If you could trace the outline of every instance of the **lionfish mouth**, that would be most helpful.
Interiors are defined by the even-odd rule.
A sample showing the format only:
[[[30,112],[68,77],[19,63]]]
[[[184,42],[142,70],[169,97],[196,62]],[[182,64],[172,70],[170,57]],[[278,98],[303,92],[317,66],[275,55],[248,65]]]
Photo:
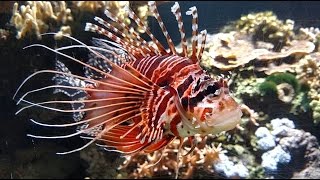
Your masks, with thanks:
[[[221,131],[225,131],[230,130],[236,127],[236,125],[240,123],[242,114],[242,112],[240,108],[236,108],[232,110],[225,110],[210,117],[213,118],[209,121],[206,121],[206,124],[209,126],[213,127],[218,130]]]
[[[222,110],[218,110],[210,115],[205,121],[207,125],[219,131],[225,131],[230,130],[236,127],[236,125],[240,123],[241,119],[242,113],[241,109],[239,105],[233,98],[228,95],[224,95],[224,96],[219,104],[222,102],[222,103],[224,107]]]

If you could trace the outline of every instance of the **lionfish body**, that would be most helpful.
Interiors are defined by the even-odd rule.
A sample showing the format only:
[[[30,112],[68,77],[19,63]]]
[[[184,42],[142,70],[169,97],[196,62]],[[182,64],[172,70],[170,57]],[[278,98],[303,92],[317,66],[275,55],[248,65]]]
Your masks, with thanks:
[[[218,76],[212,79],[199,65],[205,43],[206,31],[200,31],[201,37],[198,38],[197,11],[195,7],[190,8],[186,15],[192,15],[192,53],[189,58],[186,51],[188,51],[179,4],[175,3],[172,10],[178,22],[182,45],[182,52],[178,53],[160,17],[154,2],[149,2],[149,8],[154,14],[168,42],[169,50],[166,50],[147,28],[142,23],[132,11],[128,8],[129,17],[135,21],[139,26],[143,27],[152,40],[153,44],[147,42],[115,16],[106,11],[106,15],[125,29],[129,30],[135,39],[130,39],[118,29],[100,18],[96,17],[95,20],[105,28],[87,22],[86,30],[105,35],[114,42],[95,38],[95,46],[88,46],[72,38],[82,45],[65,47],[54,50],[47,47],[46,48],[81,64],[86,68],[86,77],[73,75],[61,62],[57,62],[57,71],[44,70],[30,76],[41,73],[55,73],[54,78],[56,85],[39,89],[27,93],[18,101],[29,102],[29,106],[21,109],[36,106],[58,111],[74,113],[76,123],[52,125],[34,122],[41,125],[55,127],[78,126],[79,130],[74,134],[52,137],[29,135],[38,138],[65,138],[81,134],[83,138],[91,140],[84,147],[60,154],[68,153],[83,149],[93,142],[99,142],[103,147],[115,149],[125,154],[132,154],[143,151],[148,153],[163,148],[175,138],[192,137],[197,134],[203,135],[214,134],[234,128],[239,122],[242,115],[239,106],[230,95],[226,78]],[[72,97],[72,101],[51,101],[35,103],[25,100],[26,95],[49,88],[55,88],[57,92],[62,92]],[[84,63],[61,52],[66,49],[80,47],[89,49],[91,58],[89,62]],[[56,103],[71,103],[74,109],[66,110],[51,108],[47,105]],[[81,93],[86,95],[80,98],[78,97]],[[198,39],[201,44],[198,49]]]

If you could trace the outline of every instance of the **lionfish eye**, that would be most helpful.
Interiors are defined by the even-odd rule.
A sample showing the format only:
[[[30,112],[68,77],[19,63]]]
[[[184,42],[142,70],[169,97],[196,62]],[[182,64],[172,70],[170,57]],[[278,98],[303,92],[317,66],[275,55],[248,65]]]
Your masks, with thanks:
[[[201,94],[203,94],[203,96],[207,96],[207,95],[211,94],[215,96],[219,95],[216,93],[220,88],[216,83],[212,85],[209,85],[204,91],[203,90]]]
[[[218,94],[219,93],[215,93],[220,89],[220,86],[216,83],[209,85],[201,91],[194,97],[190,99],[190,104],[196,105],[195,104],[201,101],[208,95],[217,96]]]

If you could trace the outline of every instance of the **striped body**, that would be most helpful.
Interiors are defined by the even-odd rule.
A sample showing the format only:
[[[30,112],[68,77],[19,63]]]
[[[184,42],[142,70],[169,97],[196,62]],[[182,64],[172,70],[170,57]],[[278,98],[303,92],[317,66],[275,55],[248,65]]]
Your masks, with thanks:
[[[191,95],[186,91],[193,81],[188,80],[188,78],[196,73],[203,73],[202,68],[198,64],[194,64],[191,60],[185,57],[175,56],[166,56],[157,56],[149,57],[139,60],[134,61],[131,63],[133,67],[143,74],[148,78],[159,86],[165,88],[169,86],[175,89],[178,93],[179,97],[183,98]],[[156,102],[153,106],[155,113],[149,115],[153,115],[153,121],[157,121],[160,123],[164,123],[166,127],[166,130],[169,130],[171,134],[179,137],[179,133],[177,132],[176,125],[181,122],[181,118],[174,103],[173,96],[169,93],[164,93],[161,98],[156,99]]]
[[[171,9],[177,20],[181,38],[182,52],[177,52],[171,39],[158,12],[155,2],[149,2],[149,7],[158,21],[169,46],[167,51],[163,46],[128,6],[127,12],[130,18],[143,28],[152,41],[152,44],[141,38],[137,32],[133,31],[118,18],[106,10],[105,14],[122,28],[128,30],[134,38],[130,38],[109,23],[98,17],[93,18],[102,26],[89,23],[86,24],[85,30],[104,35],[113,41],[95,38],[92,46],[86,45],[75,38],[67,37],[80,44],[53,49],[39,44],[29,46],[41,46],[84,66],[85,70],[85,77],[72,74],[62,62],[58,61],[56,70],[43,70],[30,75],[17,90],[16,95],[20,89],[29,79],[38,74],[45,73],[50,73],[54,74],[55,85],[45,87],[30,91],[21,96],[18,103],[23,102],[30,104],[17,112],[33,107],[39,107],[64,113],[73,113],[76,122],[65,124],[44,124],[33,120],[34,123],[44,126],[53,127],[79,126],[78,131],[72,134],[61,136],[44,136],[28,135],[35,138],[66,138],[78,135],[90,141],[80,148],[59,154],[71,153],[82,149],[95,142],[109,150],[115,150],[125,154],[133,154],[143,151],[149,153],[164,148],[175,138],[183,139],[188,136],[191,141],[196,134],[204,135],[214,134],[234,128],[239,122],[242,114],[239,106],[230,95],[226,79],[222,76],[210,77],[199,65],[206,41],[206,31],[201,31],[198,37],[198,16],[196,7],[190,8],[186,14],[192,16],[192,50],[189,58],[184,28],[179,4],[175,3]],[[30,94],[45,90],[53,87],[56,93],[63,93],[71,97],[70,101],[61,100],[36,103],[25,99]],[[84,48],[88,50],[90,59],[85,63],[61,51],[72,48]],[[51,108],[49,104],[71,104],[72,109],[65,109]]]

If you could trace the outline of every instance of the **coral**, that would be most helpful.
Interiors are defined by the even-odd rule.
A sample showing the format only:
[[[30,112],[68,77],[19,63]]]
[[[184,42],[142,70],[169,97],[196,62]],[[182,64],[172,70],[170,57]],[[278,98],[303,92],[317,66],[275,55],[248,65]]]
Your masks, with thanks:
[[[180,158],[178,166],[179,166],[179,178],[184,178],[201,177],[193,172],[203,170],[210,174],[215,173],[215,170],[221,173],[224,172],[226,176],[246,177],[248,174],[248,170],[242,172],[236,171],[241,169],[235,169],[235,167],[240,167],[243,169],[247,169],[240,163],[235,165],[223,154],[227,152],[221,148],[221,144],[215,147],[213,143],[209,144],[212,140],[212,136],[203,137],[197,136],[198,141],[200,142],[194,149],[192,153],[187,154],[191,149],[185,146],[188,144],[186,140],[183,142],[183,146],[181,154],[186,154]],[[139,153],[132,156],[128,156],[125,161],[123,165],[118,168],[124,170],[129,174],[128,177],[133,178],[146,178],[169,175],[167,176],[171,176],[174,174],[177,167],[177,151],[179,148],[180,143],[179,140],[174,140],[168,145],[166,149],[161,150],[154,152],[150,154]],[[230,172],[224,170],[231,169],[235,171]],[[162,158],[159,162],[159,160],[162,156]]]
[[[236,164],[235,164],[231,161],[229,159],[225,154],[221,154],[219,157],[220,160],[216,163],[214,163],[214,168],[216,172],[221,174],[227,178],[245,178],[249,176],[249,172],[247,168],[240,162]]]
[[[287,83],[280,83],[282,84],[278,84],[276,87],[278,95],[278,99],[282,101],[282,102],[289,103],[294,99],[295,95],[295,91],[292,85]]]
[[[258,139],[257,144],[259,149],[264,150],[268,150],[272,148],[276,145],[274,137],[266,127],[260,127],[256,130],[255,134]]]
[[[274,73],[283,73],[288,72],[292,73],[296,72],[293,70],[296,68],[297,64],[295,63],[291,64],[283,63],[279,65],[274,64],[276,63],[270,62],[272,63],[268,63],[268,65],[264,67],[260,67],[254,68],[258,71],[264,72],[266,75],[270,75]]]
[[[275,82],[271,81],[266,81],[262,83],[261,83],[259,87],[259,89],[263,96],[270,96],[275,97],[277,94],[277,86],[276,88],[277,84]]]
[[[270,11],[264,11],[266,12],[253,13],[243,16],[238,20],[234,22],[228,27],[225,28],[230,30],[230,29],[242,32],[248,34],[252,34],[254,41],[261,41],[270,42],[275,45],[276,48],[280,48],[277,46],[280,44],[286,45],[292,38],[294,34],[293,29],[294,25],[294,21],[288,19],[284,22],[278,19],[274,13]]]
[[[313,115],[314,123],[317,124],[320,122],[320,102],[319,98],[320,100],[320,94],[319,96],[318,94],[317,99],[312,99],[310,103],[310,106],[313,111]]]
[[[240,67],[248,67],[250,65],[254,65],[254,70],[262,71],[269,75],[276,72],[293,72],[297,62],[305,55],[309,54],[319,47],[319,30],[316,28],[300,28],[300,33],[296,34],[293,32],[294,22],[291,20],[282,21],[277,19],[276,15],[269,11],[266,12],[254,13],[243,16],[238,20],[223,28],[222,33],[212,35],[208,34],[207,41],[208,42],[203,55],[202,65],[207,69],[216,68],[223,71],[230,70]]]
[[[61,25],[67,26],[66,24],[73,20],[70,9],[66,7],[66,3],[63,1],[56,2],[42,1],[27,1],[25,5],[20,5],[20,12],[18,9],[19,7],[19,3],[14,3],[13,10],[13,15],[10,21],[16,28],[18,31],[16,35],[17,39],[23,38],[27,33],[35,32],[38,39],[42,39],[40,34],[47,32],[49,28],[49,22],[54,21]],[[67,27],[62,27],[61,31],[57,34],[65,34],[70,35]],[[55,36],[55,38],[59,38],[62,36]]]
[[[212,67],[215,67],[221,70],[230,70],[242,66],[249,64],[252,60],[260,61],[265,62],[263,61],[271,62],[278,59],[284,58],[290,56],[295,56],[299,57],[302,55],[307,54],[311,52],[315,49],[315,45],[313,43],[306,40],[294,40],[289,42],[278,52],[271,51],[267,49],[263,48],[256,47],[252,41],[251,36],[242,34],[238,32],[233,31],[229,33],[220,33],[213,35],[208,35],[208,43],[205,49],[203,56],[202,64],[209,69]]]
[[[290,153],[285,152],[281,147],[282,146],[277,146],[271,150],[267,152],[262,155],[262,167],[264,167],[265,168],[267,172],[272,172],[276,171],[279,165],[285,165],[289,163],[291,159]]]
[[[320,121],[320,81],[319,77],[320,71],[320,63],[319,58],[320,60],[320,55],[319,51],[314,53],[310,54],[302,59],[300,61],[297,67],[296,66],[297,77],[301,83],[305,84],[309,87],[308,96],[310,100],[310,106],[313,112],[313,117],[314,123],[318,124]]]
[[[298,81],[294,75],[290,73],[276,73],[274,74],[273,74],[267,77],[265,81],[271,81],[277,84],[286,83],[291,85],[295,91],[299,91],[300,89],[300,85]]]
[[[234,80],[235,83],[233,85],[235,90],[234,93],[237,98],[242,98],[245,96],[254,97],[258,95],[259,93],[259,88],[260,84],[264,82],[266,80],[263,78],[259,78],[251,76],[247,78],[239,77],[235,77]]]
[[[114,3],[115,5],[115,2],[101,1],[72,1],[73,6],[75,6],[77,8],[82,10],[83,11],[88,11],[93,13],[98,11],[99,10],[104,10],[104,7],[105,9],[108,3]],[[128,3],[125,1],[121,2],[124,3]]]
[[[248,64],[251,61],[255,59],[260,55],[267,53],[269,51],[266,49],[255,49],[254,45],[252,44],[249,36],[243,35],[233,31],[229,33],[220,33],[213,35],[207,34],[207,42],[210,42],[206,46],[205,51],[203,55],[202,64],[209,69],[212,67],[215,67],[222,70],[228,70],[233,69],[240,66]]]
[[[293,179],[318,179],[320,176],[320,169],[319,171],[320,163],[320,150],[317,142],[314,136],[308,136],[308,139],[306,139],[310,142],[308,143],[309,149],[308,147],[309,151],[308,152],[304,157],[307,162],[307,163],[302,170],[298,172],[294,172]],[[310,146],[313,146],[311,149]]]
[[[278,118],[276,119],[271,120],[271,125],[272,131],[271,133],[275,136],[286,136],[285,132],[286,133],[289,129],[294,129],[295,127],[294,122],[286,118],[283,118],[281,119]]]
[[[280,52],[270,52],[263,54],[259,55],[257,58],[263,61],[277,59],[283,58],[294,55],[300,57],[303,55],[310,53],[315,49],[315,45],[313,43],[306,40],[293,40],[286,46],[283,47]]]
[[[266,78],[264,82],[260,84],[259,89],[262,94],[262,95],[270,97],[278,97],[278,99],[285,103],[290,103],[299,92],[300,90],[300,85],[298,81],[295,76],[289,73],[274,73]]]
[[[260,143],[266,143],[265,145],[261,144],[261,147],[270,147],[270,141],[266,141],[270,138],[270,133],[277,144],[274,148],[263,153],[262,158],[262,165],[271,176],[274,172],[278,170],[281,165],[284,165],[291,163],[295,163],[295,161],[299,161],[300,164],[304,163],[308,166],[314,166],[314,162],[319,162],[319,158],[315,158],[315,153],[319,155],[319,145],[315,136],[313,136],[308,132],[302,130],[296,129],[294,123],[290,120],[286,118],[278,119],[271,120],[269,133],[267,128],[261,126],[256,132],[257,135],[261,135],[258,138]],[[292,169],[291,167],[290,171],[298,171],[298,169]],[[267,149],[259,148],[263,151]],[[302,158],[305,162],[300,162]],[[281,167],[285,169],[285,166]]]
[[[296,38],[298,39],[302,39],[307,40],[315,44],[317,52],[318,51],[319,51],[320,36],[320,32],[319,28],[310,27],[308,28],[303,28],[303,27],[299,29],[299,33],[298,33]]]
[[[77,25],[73,21],[75,16],[77,21],[81,21],[82,16],[81,13],[88,12],[93,14],[99,11],[103,12],[104,10],[108,9],[111,13],[115,15],[127,25],[137,27],[138,32],[144,33],[144,29],[133,24],[129,18],[127,12],[124,7],[130,5],[140,19],[147,25],[147,18],[149,15],[148,7],[145,2],[116,1],[74,1],[70,2],[60,1],[27,1],[24,5],[18,6],[20,5],[16,2],[13,7],[13,15],[10,21],[13,26],[17,29],[17,39],[21,39],[27,35],[35,33],[38,39],[41,39],[40,34],[50,31],[51,32],[58,31],[54,39],[61,39],[63,35],[71,35],[72,29]],[[124,33],[130,35],[128,31],[124,29]]]

